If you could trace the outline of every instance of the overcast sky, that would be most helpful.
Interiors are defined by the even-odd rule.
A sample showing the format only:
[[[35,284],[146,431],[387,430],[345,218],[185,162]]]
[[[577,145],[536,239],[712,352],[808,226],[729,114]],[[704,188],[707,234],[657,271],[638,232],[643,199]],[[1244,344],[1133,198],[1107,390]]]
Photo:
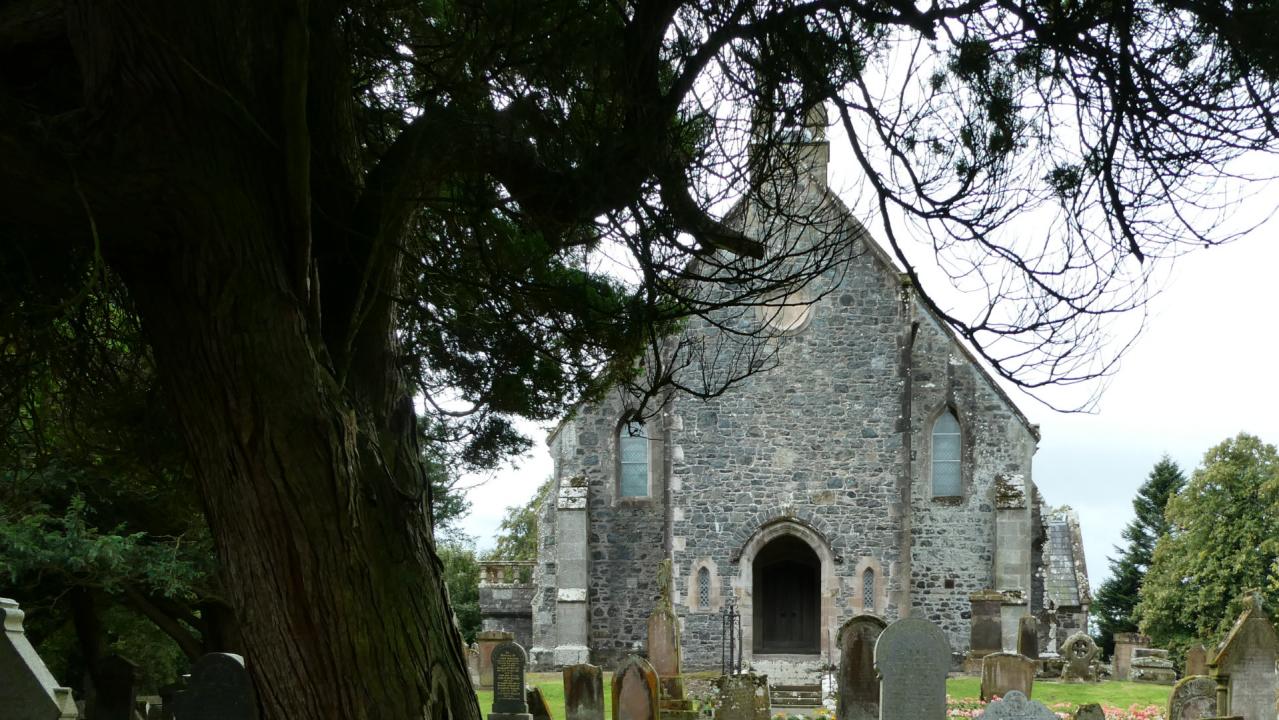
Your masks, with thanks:
[[[1145,331],[1106,388],[1096,412],[1086,415],[1056,413],[1013,389],[1008,391],[1028,417],[1041,426],[1042,439],[1034,461],[1033,477],[1049,505],[1071,505],[1080,513],[1089,571],[1094,587],[1110,573],[1106,559],[1121,541],[1120,530],[1133,517],[1131,499],[1157,460],[1166,453],[1190,475],[1208,448],[1237,433],[1249,432],[1272,444],[1279,443],[1279,265],[1279,223],[1272,222],[1242,241],[1198,251],[1177,260],[1163,292],[1151,302],[1151,315]],[[552,469],[544,441],[547,428],[525,426],[535,439],[533,451],[470,490],[472,509],[462,528],[484,549],[492,546],[494,533],[506,507],[525,502]]]

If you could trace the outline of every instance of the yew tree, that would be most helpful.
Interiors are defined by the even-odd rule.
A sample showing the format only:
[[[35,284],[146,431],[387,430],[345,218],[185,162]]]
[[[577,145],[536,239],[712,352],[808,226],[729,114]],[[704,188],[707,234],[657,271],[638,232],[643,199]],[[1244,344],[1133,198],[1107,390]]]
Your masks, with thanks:
[[[110,312],[136,319],[162,405],[182,441],[241,633],[262,719],[479,717],[453,629],[430,524],[431,498],[417,443],[425,430],[460,463],[487,465],[522,444],[511,417],[548,418],[603,387],[628,387],[645,408],[668,387],[709,396],[770,365],[777,343],[727,322],[721,339],[670,339],[691,317],[714,323],[834,274],[849,251],[838,238],[746,235],[740,218],[786,213],[777,188],[788,188],[823,107],[843,130],[887,241],[919,295],[1003,377],[1027,387],[1089,380],[1113,368],[1104,332],[1111,313],[1140,308],[1152,260],[1231,235],[1214,223],[1247,186],[1238,157],[1275,149],[1275,6],[1218,0],[402,0],[339,2],[328,0],[16,0],[0,5],[0,338],[6,421],[31,425],[29,377],[60,344],[117,342],[67,323],[71,308],[109,296]],[[957,307],[913,263],[932,256],[957,288],[985,293],[978,309]],[[1001,231],[1022,214],[1034,219],[1032,234]]]

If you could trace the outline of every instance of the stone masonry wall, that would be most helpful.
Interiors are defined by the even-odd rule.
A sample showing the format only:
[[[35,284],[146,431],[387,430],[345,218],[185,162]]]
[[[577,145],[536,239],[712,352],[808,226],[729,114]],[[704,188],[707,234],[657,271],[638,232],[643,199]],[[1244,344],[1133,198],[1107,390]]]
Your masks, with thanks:
[[[531,585],[482,585],[479,590],[479,601],[482,617],[482,631],[491,631],[501,630],[514,633],[516,641],[524,647],[531,647],[533,640],[532,602],[535,592],[535,587]]]

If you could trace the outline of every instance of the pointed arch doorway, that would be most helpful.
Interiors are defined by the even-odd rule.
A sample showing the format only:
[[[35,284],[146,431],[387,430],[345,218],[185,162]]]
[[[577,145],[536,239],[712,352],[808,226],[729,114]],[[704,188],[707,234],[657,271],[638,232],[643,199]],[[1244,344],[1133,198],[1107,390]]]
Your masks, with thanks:
[[[754,654],[811,654],[821,652],[821,611],[820,594],[821,561],[811,547],[801,539],[790,535],[784,535],[773,540],[760,549],[754,560],[752,594],[755,601],[752,615]]]

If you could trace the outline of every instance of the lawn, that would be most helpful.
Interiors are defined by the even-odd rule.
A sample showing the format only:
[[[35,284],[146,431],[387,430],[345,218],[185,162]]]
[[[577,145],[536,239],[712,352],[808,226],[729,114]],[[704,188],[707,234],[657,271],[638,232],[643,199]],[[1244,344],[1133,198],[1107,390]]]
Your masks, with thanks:
[[[1049,706],[1066,705],[1072,710],[1080,704],[1096,703],[1115,708],[1128,708],[1134,705],[1144,708],[1153,705],[1161,710],[1166,707],[1171,688],[1166,686],[1113,681],[1087,684],[1039,680],[1034,684],[1033,698]],[[547,700],[554,720],[564,720],[564,699],[561,673],[531,673],[526,676],[528,684],[538,686]],[[976,677],[952,677],[947,682],[947,692],[952,699],[974,701],[979,697],[980,679]],[[604,674],[605,718],[611,718],[611,673]],[[483,713],[488,714],[492,703],[492,691],[478,690],[477,695]]]

